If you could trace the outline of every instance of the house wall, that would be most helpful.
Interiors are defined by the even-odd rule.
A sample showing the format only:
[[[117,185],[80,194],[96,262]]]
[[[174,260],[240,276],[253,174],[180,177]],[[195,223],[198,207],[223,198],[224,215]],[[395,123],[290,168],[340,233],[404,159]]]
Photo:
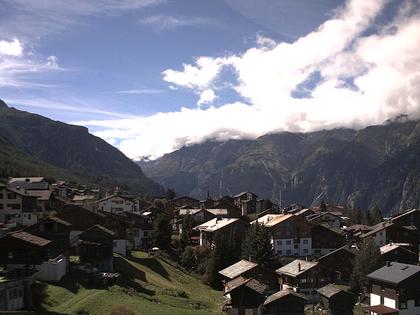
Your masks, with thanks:
[[[22,214],[22,218],[21,222],[23,226],[30,226],[37,223],[38,219],[37,213],[35,212],[23,212]]]
[[[408,300],[407,303],[407,309],[400,309],[399,311],[399,315],[415,315],[420,314],[420,306],[415,306],[414,300]]]
[[[117,240],[114,240],[113,243],[113,252],[121,255],[126,256],[127,252],[127,240],[121,239]]]
[[[33,276],[37,279],[43,281],[49,281],[56,282],[60,281],[62,277],[66,274],[67,270],[67,259],[65,256],[61,256],[58,258],[43,262],[41,265],[37,265],[35,269],[40,270]]]
[[[277,238],[272,240],[272,242],[275,253],[280,256],[307,256],[312,254],[312,238],[302,238],[297,240],[297,241],[291,238],[285,238],[283,239]]]
[[[25,306],[24,303],[24,286],[22,280],[13,280],[0,283],[0,311],[13,311],[21,309]]]
[[[12,192],[5,188],[0,189],[0,222],[9,223],[21,223],[22,219],[22,203],[23,197],[17,194]]]
[[[131,212],[135,211],[135,205],[132,201],[116,196],[99,202],[99,210],[112,213]]]

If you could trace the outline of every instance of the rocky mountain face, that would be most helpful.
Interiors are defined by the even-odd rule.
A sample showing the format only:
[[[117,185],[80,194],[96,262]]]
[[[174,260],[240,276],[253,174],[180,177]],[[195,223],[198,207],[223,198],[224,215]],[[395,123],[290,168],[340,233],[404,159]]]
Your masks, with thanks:
[[[5,174],[11,171],[18,171],[23,176],[36,175],[53,176],[63,176],[67,178],[86,179],[91,183],[106,183],[112,185],[120,185],[130,190],[153,195],[163,194],[163,187],[146,177],[139,166],[118,150],[103,140],[90,134],[87,128],[51,120],[42,116],[10,108],[5,103],[0,101],[0,171]]]
[[[420,207],[420,121],[399,121],[368,127],[359,131],[348,129],[338,129],[308,133],[289,133],[269,134],[254,140],[233,140],[225,142],[208,141],[204,143],[182,148],[153,161],[139,162],[146,175],[167,187],[174,188],[179,195],[189,195],[200,198],[206,197],[207,192],[216,197],[227,194],[232,195],[248,189],[262,197],[267,197],[283,205],[297,203],[309,206],[323,198],[329,203],[339,204],[366,209],[378,204],[384,212],[388,213],[402,209]]]

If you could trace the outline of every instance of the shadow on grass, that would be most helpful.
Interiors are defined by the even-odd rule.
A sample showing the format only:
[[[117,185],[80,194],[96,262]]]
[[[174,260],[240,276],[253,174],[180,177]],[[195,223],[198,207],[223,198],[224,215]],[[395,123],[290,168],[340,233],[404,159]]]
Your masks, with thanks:
[[[120,257],[114,257],[114,266],[116,272],[120,273],[120,276],[117,282],[118,285],[125,288],[132,288],[139,292],[144,293],[151,296],[155,295],[155,291],[147,289],[142,286],[135,280],[139,280],[147,283],[146,275],[144,272],[138,269],[134,266],[124,259]]]
[[[171,281],[170,277],[169,279],[169,274],[166,270],[158,260],[154,258],[141,258],[130,255],[128,259],[139,264],[143,265],[163,277],[169,281]]]
[[[47,289],[48,284],[46,283],[38,282],[34,282],[31,289],[35,314],[50,315],[62,315],[66,313],[61,313],[48,310],[47,310],[43,304],[47,301],[48,296]]]

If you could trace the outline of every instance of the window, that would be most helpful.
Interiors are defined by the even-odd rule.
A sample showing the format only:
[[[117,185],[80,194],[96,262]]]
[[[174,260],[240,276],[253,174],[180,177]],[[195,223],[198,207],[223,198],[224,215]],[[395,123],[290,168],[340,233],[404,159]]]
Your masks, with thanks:
[[[277,240],[277,245],[281,246],[282,244],[282,240]]]
[[[302,283],[306,283],[308,281],[304,278],[303,278],[299,281]]]
[[[286,245],[291,245],[291,240],[286,240]]]
[[[306,239],[305,239],[301,242],[306,245],[308,244],[308,240]]]
[[[286,250],[286,255],[289,256],[291,255],[291,250]]]
[[[117,242],[115,241],[113,241],[113,246],[114,248],[117,247]]]
[[[306,249],[303,249],[303,252],[304,254],[308,254],[308,249],[304,248]]]
[[[407,301],[406,300],[402,300],[401,302],[400,300],[400,305],[399,309],[407,309]]]
[[[277,250],[277,255],[281,255],[280,256],[282,255],[282,250]]]
[[[7,199],[16,199],[16,193],[8,193],[7,195]]]
[[[143,234],[144,237],[148,237],[148,231],[144,231]]]
[[[19,210],[20,208],[20,204],[7,204],[7,207],[12,209],[15,210]]]
[[[294,246],[295,249],[298,249],[299,247],[298,243],[297,245],[296,243]]]

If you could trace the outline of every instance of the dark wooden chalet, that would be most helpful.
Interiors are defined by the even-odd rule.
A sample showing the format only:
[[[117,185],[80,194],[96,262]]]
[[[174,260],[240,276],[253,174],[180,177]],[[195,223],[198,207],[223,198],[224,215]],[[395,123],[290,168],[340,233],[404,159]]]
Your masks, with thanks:
[[[356,301],[354,294],[353,294],[334,285],[329,284],[317,290],[319,294],[319,301],[318,305],[321,309],[329,314],[334,315],[353,315],[353,311],[354,305]]]
[[[419,257],[417,253],[417,249],[412,245],[405,243],[390,243],[380,247],[381,256],[383,261],[390,261],[409,264],[417,264],[419,260]]]
[[[346,238],[344,232],[321,224],[318,224],[313,226],[311,230],[312,240],[312,245],[313,255],[317,257],[324,255],[334,250],[343,246],[346,242]]]
[[[229,301],[225,306],[227,313],[230,314],[260,314],[268,287],[265,285],[254,279],[249,279],[242,277],[238,277],[225,284],[226,290],[224,294],[228,299]]]
[[[263,309],[263,315],[304,315],[304,307],[307,300],[305,296],[294,291],[290,289],[286,289],[277,292],[267,297],[264,302]]]
[[[265,268],[253,262],[245,260],[241,260],[236,263],[218,272],[221,274],[223,285],[234,279],[241,276],[248,279],[252,278],[257,280],[262,283],[268,286],[270,290],[276,290],[277,292],[279,286],[278,282],[278,278],[277,274],[273,271],[267,268]]]
[[[357,249],[349,245],[345,245],[317,259],[320,265],[320,277],[326,281],[330,283],[348,283],[350,279],[350,276],[353,270],[354,261]]]
[[[281,290],[288,289],[292,289],[297,292],[303,294],[307,297],[309,302],[313,302],[317,301],[318,297],[316,289],[320,288],[326,284],[326,279],[320,277],[320,273],[321,271],[319,262],[315,261],[309,261],[297,259],[290,263],[276,270],[276,271],[279,276],[279,281]]]
[[[5,265],[23,265],[28,266],[39,265],[44,261],[54,257],[51,255],[52,243],[51,241],[29,233],[24,231],[19,231],[8,234],[0,239],[0,264]]]
[[[79,236],[79,240],[77,243],[77,247],[80,258],[80,263],[89,263],[97,267],[101,271],[113,271],[113,243],[114,233],[111,231],[100,225],[95,225],[83,232]]]
[[[51,241],[55,251],[57,252],[57,255],[63,254],[68,256],[70,247],[70,236],[71,224],[57,217],[48,217],[24,229],[27,232],[38,236]]]

